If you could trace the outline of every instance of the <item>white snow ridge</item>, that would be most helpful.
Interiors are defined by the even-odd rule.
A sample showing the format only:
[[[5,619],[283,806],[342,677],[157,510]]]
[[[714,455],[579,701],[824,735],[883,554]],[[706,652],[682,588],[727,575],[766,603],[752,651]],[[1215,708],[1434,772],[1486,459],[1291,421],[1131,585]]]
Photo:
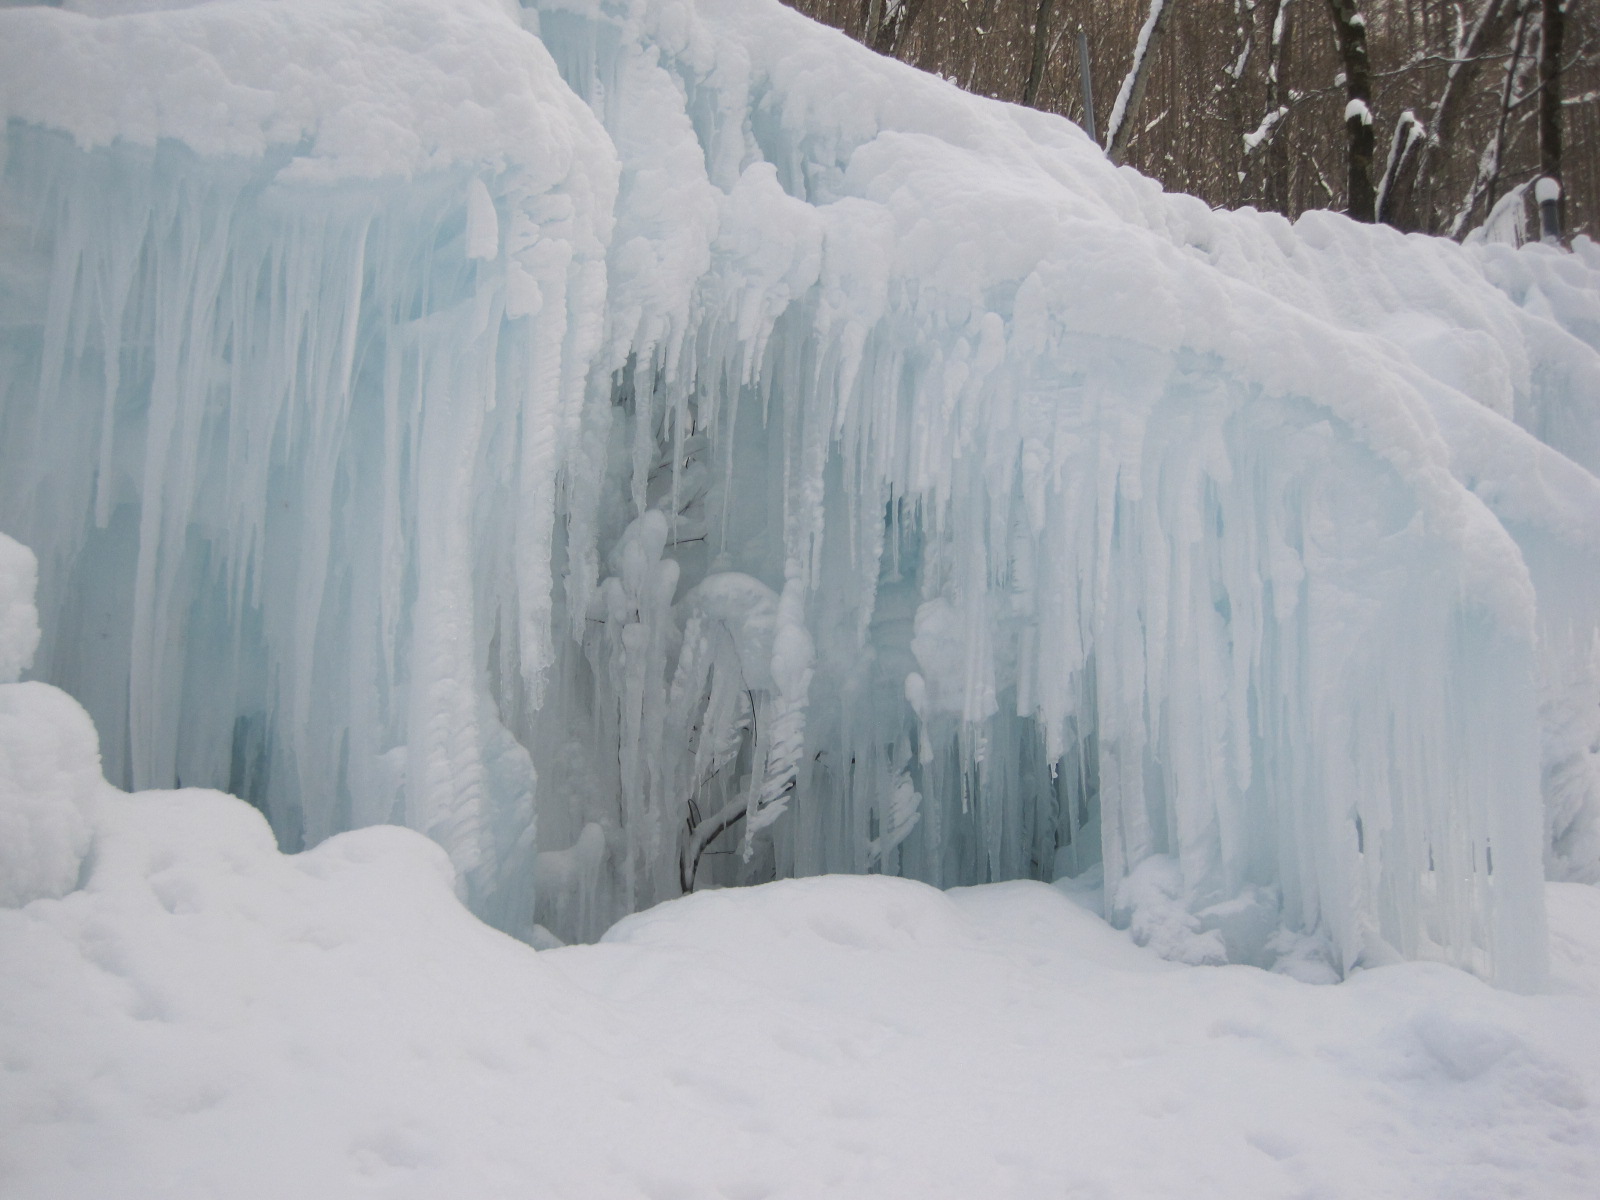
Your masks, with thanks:
[[[1600,1174],[1600,1045],[1600,396],[1600,248],[1455,244],[1312,214],[1219,213],[1118,167],[1064,120],[965,95],[763,0],[74,0],[0,9],[0,663],[0,1193],[10,1196],[1135,1197],[1582,1197]]]

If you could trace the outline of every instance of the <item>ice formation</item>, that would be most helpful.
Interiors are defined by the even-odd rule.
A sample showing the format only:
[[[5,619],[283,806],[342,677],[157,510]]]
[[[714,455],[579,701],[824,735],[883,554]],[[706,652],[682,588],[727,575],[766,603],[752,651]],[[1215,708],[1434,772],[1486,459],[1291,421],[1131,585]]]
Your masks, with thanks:
[[[43,635],[33,672],[78,697],[100,727],[107,777],[124,786],[222,786],[260,806],[289,850],[375,822],[411,825],[445,847],[479,915],[522,937],[594,938],[618,916],[693,887],[834,871],[901,874],[940,885],[1103,872],[1106,909],[1174,954],[1329,972],[1395,955],[1442,958],[1514,987],[1537,986],[1544,969],[1542,877],[1600,878],[1600,250],[1446,244],[1315,215],[1222,214],[1115,167],[1067,122],[963,95],[763,0],[324,1],[176,6],[102,1],[0,11],[0,527],[38,552]]]

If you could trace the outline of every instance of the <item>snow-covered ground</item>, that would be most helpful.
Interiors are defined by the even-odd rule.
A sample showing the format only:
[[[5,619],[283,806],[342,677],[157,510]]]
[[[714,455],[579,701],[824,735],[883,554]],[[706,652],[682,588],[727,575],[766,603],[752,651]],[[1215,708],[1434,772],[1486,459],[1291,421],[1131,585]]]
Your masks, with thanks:
[[[1512,996],[1441,964],[1394,964],[1324,987],[1248,967],[1183,967],[1161,960],[1051,886],[1023,881],[942,892],[911,880],[835,876],[697,894],[622,921],[601,944],[537,952],[481,924],[454,899],[446,856],[418,834],[385,826],[340,835],[299,856],[279,855],[263,818],[241,802],[207,791],[125,794],[106,789],[93,802],[94,849],[80,890],[0,913],[0,1187],[11,1200],[361,1197],[788,1198],[1331,1198],[1584,1200],[1600,1178],[1600,889],[1549,885],[1553,995]]]

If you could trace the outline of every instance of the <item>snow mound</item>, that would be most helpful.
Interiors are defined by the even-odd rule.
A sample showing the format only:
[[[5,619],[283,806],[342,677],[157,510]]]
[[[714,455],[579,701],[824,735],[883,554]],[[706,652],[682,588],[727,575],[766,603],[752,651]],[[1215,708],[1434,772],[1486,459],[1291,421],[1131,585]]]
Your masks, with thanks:
[[[18,907],[40,898],[63,896],[77,885],[89,847],[92,804],[105,786],[101,773],[97,733],[89,714],[69,695],[41,682],[15,682],[31,661],[40,634],[34,602],[37,563],[30,549],[0,533],[0,907]]]
[[[1600,1015],[1600,935],[1592,887],[1551,888],[1556,996],[1514,996],[1435,963],[1366,969],[1338,987],[1316,987],[1247,967],[1191,968],[1164,961],[1050,887],[1025,881],[940,892],[908,879],[827,877],[697,894],[626,919],[598,945],[537,952],[482,925],[457,900],[446,854],[412,831],[382,826],[339,835],[300,855],[280,854],[261,815],[235,799],[200,790],[123,795],[111,791],[91,812],[96,853],[78,890],[0,913],[0,1123],[11,1132],[0,1151],[8,1197],[161,1197],[533,1195],[593,1198],[652,1196],[1031,1197],[1046,1193],[1253,1200],[1304,1192],[1433,1200],[1518,1195],[1580,1200],[1600,1168],[1600,1053],[1590,1032]]]
[[[89,810],[105,786],[101,776],[97,734],[88,715],[72,697],[44,683],[0,683],[0,906],[17,907],[39,898],[61,896],[76,887],[90,842]]]
[[[31,550],[0,532],[0,685],[14,683],[31,663],[40,637],[40,631],[34,602],[37,572],[37,562]]]
[[[762,887],[748,900],[743,889],[710,891],[667,903],[623,920],[607,932],[602,942],[668,949],[708,943],[759,970],[764,963],[781,970],[785,961],[796,963],[823,951],[856,951],[874,956],[901,953],[928,946],[951,951],[972,944],[976,932],[949,895],[925,885],[883,876],[839,877],[810,880],[789,880]]]

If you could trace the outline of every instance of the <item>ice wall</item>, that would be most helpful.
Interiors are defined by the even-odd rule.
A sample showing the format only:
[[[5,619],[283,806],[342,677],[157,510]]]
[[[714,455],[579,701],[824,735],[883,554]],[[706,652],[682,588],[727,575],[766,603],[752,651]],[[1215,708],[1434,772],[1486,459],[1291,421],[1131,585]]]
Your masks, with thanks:
[[[222,785],[260,804],[290,849],[352,826],[393,820],[426,831],[448,849],[479,913],[521,936],[593,937],[619,914],[694,887],[830,871],[901,873],[941,884],[1103,872],[1107,912],[1176,956],[1335,973],[1394,954],[1450,960],[1517,987],[1542,975],[1541,874],[1600,875],[1600,666],[1595,653],[1600,554],[1600,255],[1443,244],[1340,220],[1215,213],[1110,164],[1067,123],[963,95],[759,0],[509,6],[346,0],[103,15],[30,9],[0,12],[0,86],[8,119],[0,215],[0,526],[38,549],[44,638],[34,672],[78,695],[101,727],[108,778],[127,786]]]
[[[286,846],[313,844],[341,829],[392,820],[427,832],[446,846],[481,912],[503,925],[528,923],[534,775],[526,753],[493,715],[491,648],[505,647],[530,697],[550,652],[550,555],[558,471],[576,437],[588,363],[598,349],[616,168],[602,129],[559,79],[548,56],[495,6],[416,4],[215,6],[95,20],[50,10],[6,12],[5,68],[13,113],[5,157],[4,483],[5,524],[41,551],[46,638],[34,670],[77,694],[103,729],[107,777],[128,785],[213,783],[260,803]]]

